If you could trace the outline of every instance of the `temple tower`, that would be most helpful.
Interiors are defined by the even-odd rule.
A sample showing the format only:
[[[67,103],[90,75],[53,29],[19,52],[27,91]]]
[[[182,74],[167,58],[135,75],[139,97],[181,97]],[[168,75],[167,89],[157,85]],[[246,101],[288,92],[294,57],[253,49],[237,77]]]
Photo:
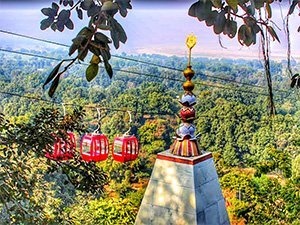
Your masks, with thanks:
[[[222,193],[213,159],[211,153],[207,153],[201,154],[197,141],[196,128],[193,122],[197,116],[193,106],[196,104],[196,97],[193,93],[194,87],[192,80],[195,74],[191,66],[191,50],[196,44],[196,37],[192,35],[187,38],[186,43],[189,49],[189,60],[187,68],[184,72],[186,81],[183,85],[184,93],[179,102],[183,107],[180,111],[180,115],[182,122],[176,132],[175,141],[169,150],[159,153],[154,166],[151,177],[139,210],[135,223],[137,225],[230,225],[230,223],[225,205],[225,201]]]

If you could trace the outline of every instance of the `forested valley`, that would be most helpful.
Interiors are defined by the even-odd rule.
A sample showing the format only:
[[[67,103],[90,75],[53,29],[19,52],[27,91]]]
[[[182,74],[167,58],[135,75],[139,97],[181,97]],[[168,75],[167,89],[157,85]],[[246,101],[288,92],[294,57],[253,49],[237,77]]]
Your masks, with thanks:
[[[85,76],[86,64],[76,64],[64,74],[53,100],[48,97],[42,86],[56,62],[41,58],[4,53],[0,53],[0,133],[1,137],[0,144],[0,224],[133,224],[155,161],[156,154],[169,148],[172,143],[176,128],[180,122],[178,96],[183,95],[182,84],[183,76],[181,72],[165,68],[169,67],[183,70],[186,66],[187,58],[174,56],[150,55],[130,55],[122,54],[122,56],[165,66],[164,68],[116,58],[110,60],[116,75],[111,79],[107,76],[104,69],[100,69],[99,74],[92,82],[87,82]],[[230,218],[232,224],[277,224],[296,225],[300,224],[300,107],[299,90],[290,89],[290,80],[286,73],[286,61],[276,62],[271,60],[271,70],[274,88],[274,96],[277,113],[273,118],[269,116],[267,92],[263,64],[258,60],[193,58],[192,65],[196,73],[195,80],[196,87],[194,93],[197,97],[197,119],[195,123],[200,134],[199,143],[202,151],[212,151]],[[117,136],[129,129],[129,117],[126,111],[130,110],[133,116],[131,132],[139,138],[140,154],[137,160],[129,163],[115,162],[110,156],[108,160],[98,163],[81,163],[78,151],[74,160],[54,162],[45,157],[44,148],[54,143],[50,133],[63,129],[73,130],[78,138],[87,132],[94,132],[98,123],[97,107],[102,110],[101,131],[109,137],[110,143]],[[24,53],[29,53],[60,58],[65,56],[66,52],[62,50],[41,51],[20,49]],[[300,71],[299,63],[293,62],[294,71]],[[60,103],[65,103],[66,117]]]

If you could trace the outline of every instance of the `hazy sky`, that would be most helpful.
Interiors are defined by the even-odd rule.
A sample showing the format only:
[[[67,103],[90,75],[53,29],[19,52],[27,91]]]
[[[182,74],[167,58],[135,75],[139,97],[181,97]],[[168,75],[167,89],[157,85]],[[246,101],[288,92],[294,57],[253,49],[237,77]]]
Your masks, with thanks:
[[[124,52],[133,54],[140,53],[151,53],[171,55],[186,55],[185,39],[188,34],[193,33],[198,37],[198,44],[193,51],[197,56],[243,58],[259,58],[259,45],[249,48],[240,46],[235,38],[232,40],[225,36],[221,36],[226,49],[221,48],[218,42],[218,38],[213,32],[211,27],[206,27],[204,23],[200,23],[197,19],[187,16],[189,6],[196,1],[190,0],[159,0],[155,1],[151,0],[133,0],[132,3],[134,9],[130,11],[126,19],[118,18],[126,30],[128,38],[128,42],[116,51],[119,53]],[[42,31],[39,28],[40,22],[44,17],[40,11],[41,8],[50,6],[52,1],[46,0],[16,1],[18,0],[0,0],[0,13],[1,17],[0,26],[0,30],[6,30],[25,34],[69,44],[80,28],[86,24],[88,20],[82,21],[75,19],[76,26],[74,31],[67,30],[62,33],[50,30]],[[29,41],[0,33],[0,47],[12,47],[16,49],[23,48],[38,48],[45,45],[42,43]],[[300,33],[295,32],[299,25],[299,17],[296,15],[291,18],[292,45],[295,58],[300,55],[300,43],[299,39]],[[283,32],[278,31],[280,34],[281,44],[272,43],[272,54],[273,58],[282,58],[286,57],[286,40]],[[282,22],[279,7],[276,7],[273,13],[275,22],[282,28]],[[286,8],[282,9],[286,14]],[[45,46],[48,47],[56,47],[54,46]]]

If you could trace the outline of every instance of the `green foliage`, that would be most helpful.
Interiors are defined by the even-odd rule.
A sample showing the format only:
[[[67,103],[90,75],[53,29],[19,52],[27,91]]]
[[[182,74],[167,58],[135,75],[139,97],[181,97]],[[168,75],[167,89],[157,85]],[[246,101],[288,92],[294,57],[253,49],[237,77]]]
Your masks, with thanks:
[[[120,217],[132,225],[153,167],[156,157],[154,153],[167,149],[173,142],[172,136],[179,122],[176,117],[180,107],[175,97],[182,94],[181,82],[138,76],[118,72],[111,82],[107,76],[96,77],[89,83],[82,76],[84,69],[78,65],[74,65],[61,81],[55,100],[92,107],[109,107],[119,109],[131,108],[134,122],[131,132],[139,137],[141,154],[136,161],[125,164],[115,162],[110,158],[104,162],[87,164],[81,161],[78,152],[74,161],[59,163],[46,160],[44,156],[45,148],[37,146],[54,142],[48,135],[53,132],[65,135],[61,130],[81,130],[78,134],[95,131],[97,118],[96,110],[88,108],[85,113],[79,112],[73,117],[68,115],[65,119],[60,113],[61,109],[41,111],[50,103],[37,102],[15,96],[0,94],[0,110],[7,115],[8,121],[1,117],[1,134],[12,132],[9,139],[11,143],[18,143],[12,152],[1,158],[7,169],[18,172],[9,179],[5,173],[0,181],[9,183],[0,186],[0,196],[12,196],[6,202],[10,208],[16,199],[29,213],[24,215],[18,205],[10,211],[1,202],[0,224],[25,224],[31,219],[36,224],[97,224],[107,217],[112,224],[122,224]],[[196,85],[197,109],[198,118],[195,122],[200,133],[199,144],[203,150],[212,151],[224,191],[228,189],[234,194],[229,200],[232,205],[228,209],[231,215],[245,221],[249,224],[276,224],[278,220],[283,224],[297,224],[300,208],[294,203],[299,200],[299,186],[295,174],[300,143],[298,118],[300,114],[300,103],[295,92],[288,97],[277,91],[278,115],[270,121],[265,110],[267,103],[265,96],[257,96],[247,91],[260,92],[255,88],[240,87],[236,89],[245,91],[241,93],[230,89],[235,87],[222,82],[227,89],[209,88],[205,86]],[[9,57],[1,54],[0,85],[3,91],[21,94],[35,93],[28,96],[41,97],[39,90],[44,76],[52,65],[48,61]],[[231,60],[219,60],[195,58],[193,68],[204,73],[243,82],[250,82],[254,85],[265,85],[261,75],[262,66],[259,61]],[[110,140],[129,129],[129,117],[126,113],[103,110],[102,132],[109,136]],[[175,76],[165,70],[138,66],[134,63],[121,60],[112,61],[112,65],[131,70],[137,70],[159,76]],[[184,58],[153,55],[140,55],[135,58],[168,66],[184,66]],[[274,85],[281,89],[289,83],[287,76],[281,76],[284,69],[283,63],[271,62],[271,69],[274,74]],[[54,50],[47,54],[60,57],[66,53],[59,50]],[[196,74],[195,82],[209,80],[202,74]],[[1,188],[13,186],[10,195],[6,194]],[[13,180],[25,181],[26,188]],[[27,148],[26,154],[22,151],[19,157],[17,150]],[[72,116],[71,107],[67,107],[67,111]],[[266,165],[265,170],[260,170],[260,165]],[[151,113],[165,114],[172,114],[156,116]],[[247,168],[238,170],[234,167]],[[99,74],[105,72],[100,68]],[[38,117],[37,112],[43,112]],[[83,124],[88,124],[87,130]],[[293,169],[291,179],[291,164]],[[27,198],[25,190],[29,193]],[[212,83],[214,78],[209,78]]]
[[[238,32],[238,40],[241,45],[249,46],[256,43],[256,36],[261,30],[260,25],[266,26],[271,36],[279,41],[278,37],[276,33],[272,27],[268,25],[268,19],[264,20],[260,17],[257,18],[254,11],[263,9],[266,4],[268,14],[271,19],[271,7],[269,1],[255,1],[245,0],[247,1],[229,0],[224,1],[222,0],[199,0],[190,7],[189,11],[189,15],[193,17],[197,17],[201,21],[205,21],[207,26],[213,26],[214,32],[217,34],[221,34],[228,35],[230,38],[234,38]],[[244,24],[243,24],[238,27],[236,20],[241,19]]]
[[[73,0],[71,1],[59,1],[59,5],[54,2],[52,4],[52,8],[43,8],[41,11],[47,18],[41,21],[40,29],[44,30],[50,27],[54,31],[58,30],[58,31],[63,32],[65,27],[69,29],[74,29],[74,24],[71,18],[71,11],[76,10],[79,19],[83,19],[83,11],[86,11],[87,16],[90,18],[89,25],[83,28],[72,41],[73,43],[69,50],[69,56],[73,55],[77,50],[77,55],[74,59],[68,60],[62,60],[52,71],[43,85],[44,88],[48,83],[52,82],[48,94],[52,98],[59,84],[61,77],[77,59],[79,61],[84,61],[88,54],[90,52],[99,59],[97,63],[93,62],[87,67],[86,74],[87,81],[91,81],[97,76],[99,68],[98,64],[104,61],[105,68],[110,78],[113,76],[113,71],[109,61],[111,57],[109,44],[113,43],[116,49],[120,47],[120,42],[125,43],[127,40],[127,35],[121,24],[113,17],[119,12],[121,16],[126,17],[128,9],[132,9],[132,7],[129,0],[104,0],[100,1],[94,0],[78,0],[75,4]],[[112,40],[111,40],[99,30],[110,30]],[[61,72],[60,70],[62,64],[67,61],[70,61]],[[60,9],[61,6],[68,7],[70,9]]]
[[[293,180],[294,180],[298,183],[300,183],[300,155],[298,155],[292,162],[292,176]]]
[[[272,18],[272,7],[277,1],[257,0],[199,0],[192,5],[189,10],[189,15],[196,18],[200,21],[205,21],[207,26],[213,26],[214,32],[217,34],[222,34],[227,35],[231,38],[234,38],[238,32],[238,40],[240,44],[248,46],[256,44],[257,36],[262,30],[260,26],[264,26],[272,38],[280,42],[277,34],[273,27],[269,25]],[[300,7],[300,3],[299,0],[294,0],[290,5],[288,15],[292,15],[296,6]],[[241,20],[242,23],[238,28],[236,20]],[[262,18],[262,11],[265,11],[266,18]]]
[[[87,81],[91,82],[89,81],[91,81],[97,76],[99,68],[98,64],[97,64],[91,63],[93,64],[90,64],[86,71],[86,77]]]
[[[270,38],[279,42],[281,41],[274,27],[278,27],[272,20],[272,8],[277,1],[281,2],[282,0],[221,0],[199,0],[191,5],[188,14],[193,17],[197,18],[200,22],[205,21],[207,26],[213,26],[214,33],[218,35],[223,34],[231,38],[237,37],[238,41],[242,46],[246,46],[248,47],[257,43],[257,38],[261,39],[260,45],[263,56],[265,73],[267,82],[270,101],[269,102],[270,113],[273,117],[276,113],[273,93],[272,78],[270,68],[270,57],[269,53],[270,51],[268,42]],[[288,69],[292,75],[291,87],[299,87],[299,74],[293,75],[290,65],[290,61],[291,55],[289,31],[285,32],[288,37]],[[289,23],[288,25],[289,16],[293,13],[296,6],[300,6],[300,0],[294,0],[293,2],[289,2],[290,6],[289,10],[287,13],[286,29],[289,30]],[[221,39],[219,39],[220,44],[222,47]],[[299,26],[298,31],[300,30]]]
[[[116,198],[112,198],[108,197],[109,198],[103,198],[95,200],[88,200],[81,198],[77,201],[80,203],[73,206],[65,210],[69,218],[67,219],[70,224],[76,224],[74,225],[84,224],[88,225],[101,224],[107,225],[114,224],[123,225],[134,224],[135,219],[135,215],[138,211],[138,207],[133,204],[129,199]]]
[[[0,114],[0,133],[1,137],[0,154],[1,173],[0,198],[0,203],[5,207],[2,208],[3,218],[7,223],[20,224],[30,224],[33,220],[35,224],[51,223],[62,218],[56,216],[60,213],[55,208],[59,207],[61,203],[61,198],[56,198],[56,194],[53,190],[56,186],[46,181],[44,175],[52,176],[51,174],[59,172],[65,175],[65,185],[70,184],[72,189],[81,190],[98,194],[102,193],[104,184],[107,182],[107,178],[101,169],[92,163],[88,164],[82,161],[77,154],[74,159],[67,162],[51,161],[45,159],[45,153],[50,151],[55,140],[51,134],[56,134],[60,137],[66,139],[65,130],[72,130],[82,132],[83,128],[81,122],[83,115],[81,111],[75,110],[73,114],[62,117],[56,109],[43,109],[40,113],[27,123],[15,124],[11,124]],[[49,207],[52,203],[54,208]]]
[[[281,171],[285,177],[290,177],[291,175],[291,161],[290,156],[288,152],[285,152],[269,144],[268,143],[265,149],[264,149],[262,158],[260,158],[256,165],[257,169],[257,175],[266,174],[270,172],[274,171],[277,169]]]
[[[298,204],[294,204],[299,200],[299,188],[288,181],[288,184],[279,184],[280,179],[275,177],[271,177],[264,175],[260,177],[255,177],[249,172],[241,170],[234,170],[224,176],[220,179],[223,188],[236,192],[236,197],[230,200],[232,206],[229,207],[229,212],[239,217],[246,219],[246,224],[291,224],[297,221],[300,214],[300,209]]]
[[[160,119],[156,119],[156,120],[146,122],[145,125],[141,126],[138,131],[140,144],[142,145],[144,150],[148,152],[150,154],[155,154],[164,150],[168,148],[171,144],[171,138],[170,136],[172,132],[169,121]]]

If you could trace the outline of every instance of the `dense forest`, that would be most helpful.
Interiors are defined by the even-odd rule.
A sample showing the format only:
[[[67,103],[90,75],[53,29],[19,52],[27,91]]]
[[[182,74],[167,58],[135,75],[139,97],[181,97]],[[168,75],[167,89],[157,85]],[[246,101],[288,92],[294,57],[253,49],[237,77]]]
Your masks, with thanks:
[[[180,121],[178,113],[180,107],[176,98],[182,94],[182,75],[179,71],[165,68],[185,69],[187,59],[174,56],[170,57],[158,55],[130,55],[122,54],[122,56],[157,64],[165,67],[158,67],[116,58],[110,60],[116,75],[110,80],[104,69],[100,69],[98,76],[90,83],[85,80],[85,65],[76,64],[65,73],[53,99],[49,98],[42,87],[46,78],[56,62],[45,59],[5,53],[0,53],[0,116],[0,175],[0,224],[133,224],[155,161],[156,154],[169,148],[172,143],[176,127]],[[192,64],[196,74],[195,78],[196,88],[194,92],[198,99],[196,107],[197,113],[196,127],[200,133],[199,144],[203,151],[212,151],[230,218],[232,224],[277,224],[296,225],[300,224],[300,125],[299,121],[300,111],[299,91],[290,89],[290,80],[286,71],[286,61],[271,62],[271,67],[277,115],[269,118],[268,99],[263,64],[258,60],[247,60],[194,58]],[[93,131],[98,124],[97,107],[102,109],[101,131],[113,142],[113,138],[124,133],[129,127],[129,117],[125,111],[130,110],[133,116],[131,132],[139,138],[140,154],[137,160],[124,164],[116,162],[110,157],[106,161],[94,164],[82,162],[78,153],[74,160],[63,162],[54,162],[44,157],[44,149],[53,143],[51,133],[58,130],[67,129],[75,132],[78,140],[84,133]],[[39,51],[20,49],[21,52],[61,58],[67,54],[64,50]],[[300,72],[299,64],[293,62],[293,70]],[[67,115],[63,115],[62,101],[66,106]]]

